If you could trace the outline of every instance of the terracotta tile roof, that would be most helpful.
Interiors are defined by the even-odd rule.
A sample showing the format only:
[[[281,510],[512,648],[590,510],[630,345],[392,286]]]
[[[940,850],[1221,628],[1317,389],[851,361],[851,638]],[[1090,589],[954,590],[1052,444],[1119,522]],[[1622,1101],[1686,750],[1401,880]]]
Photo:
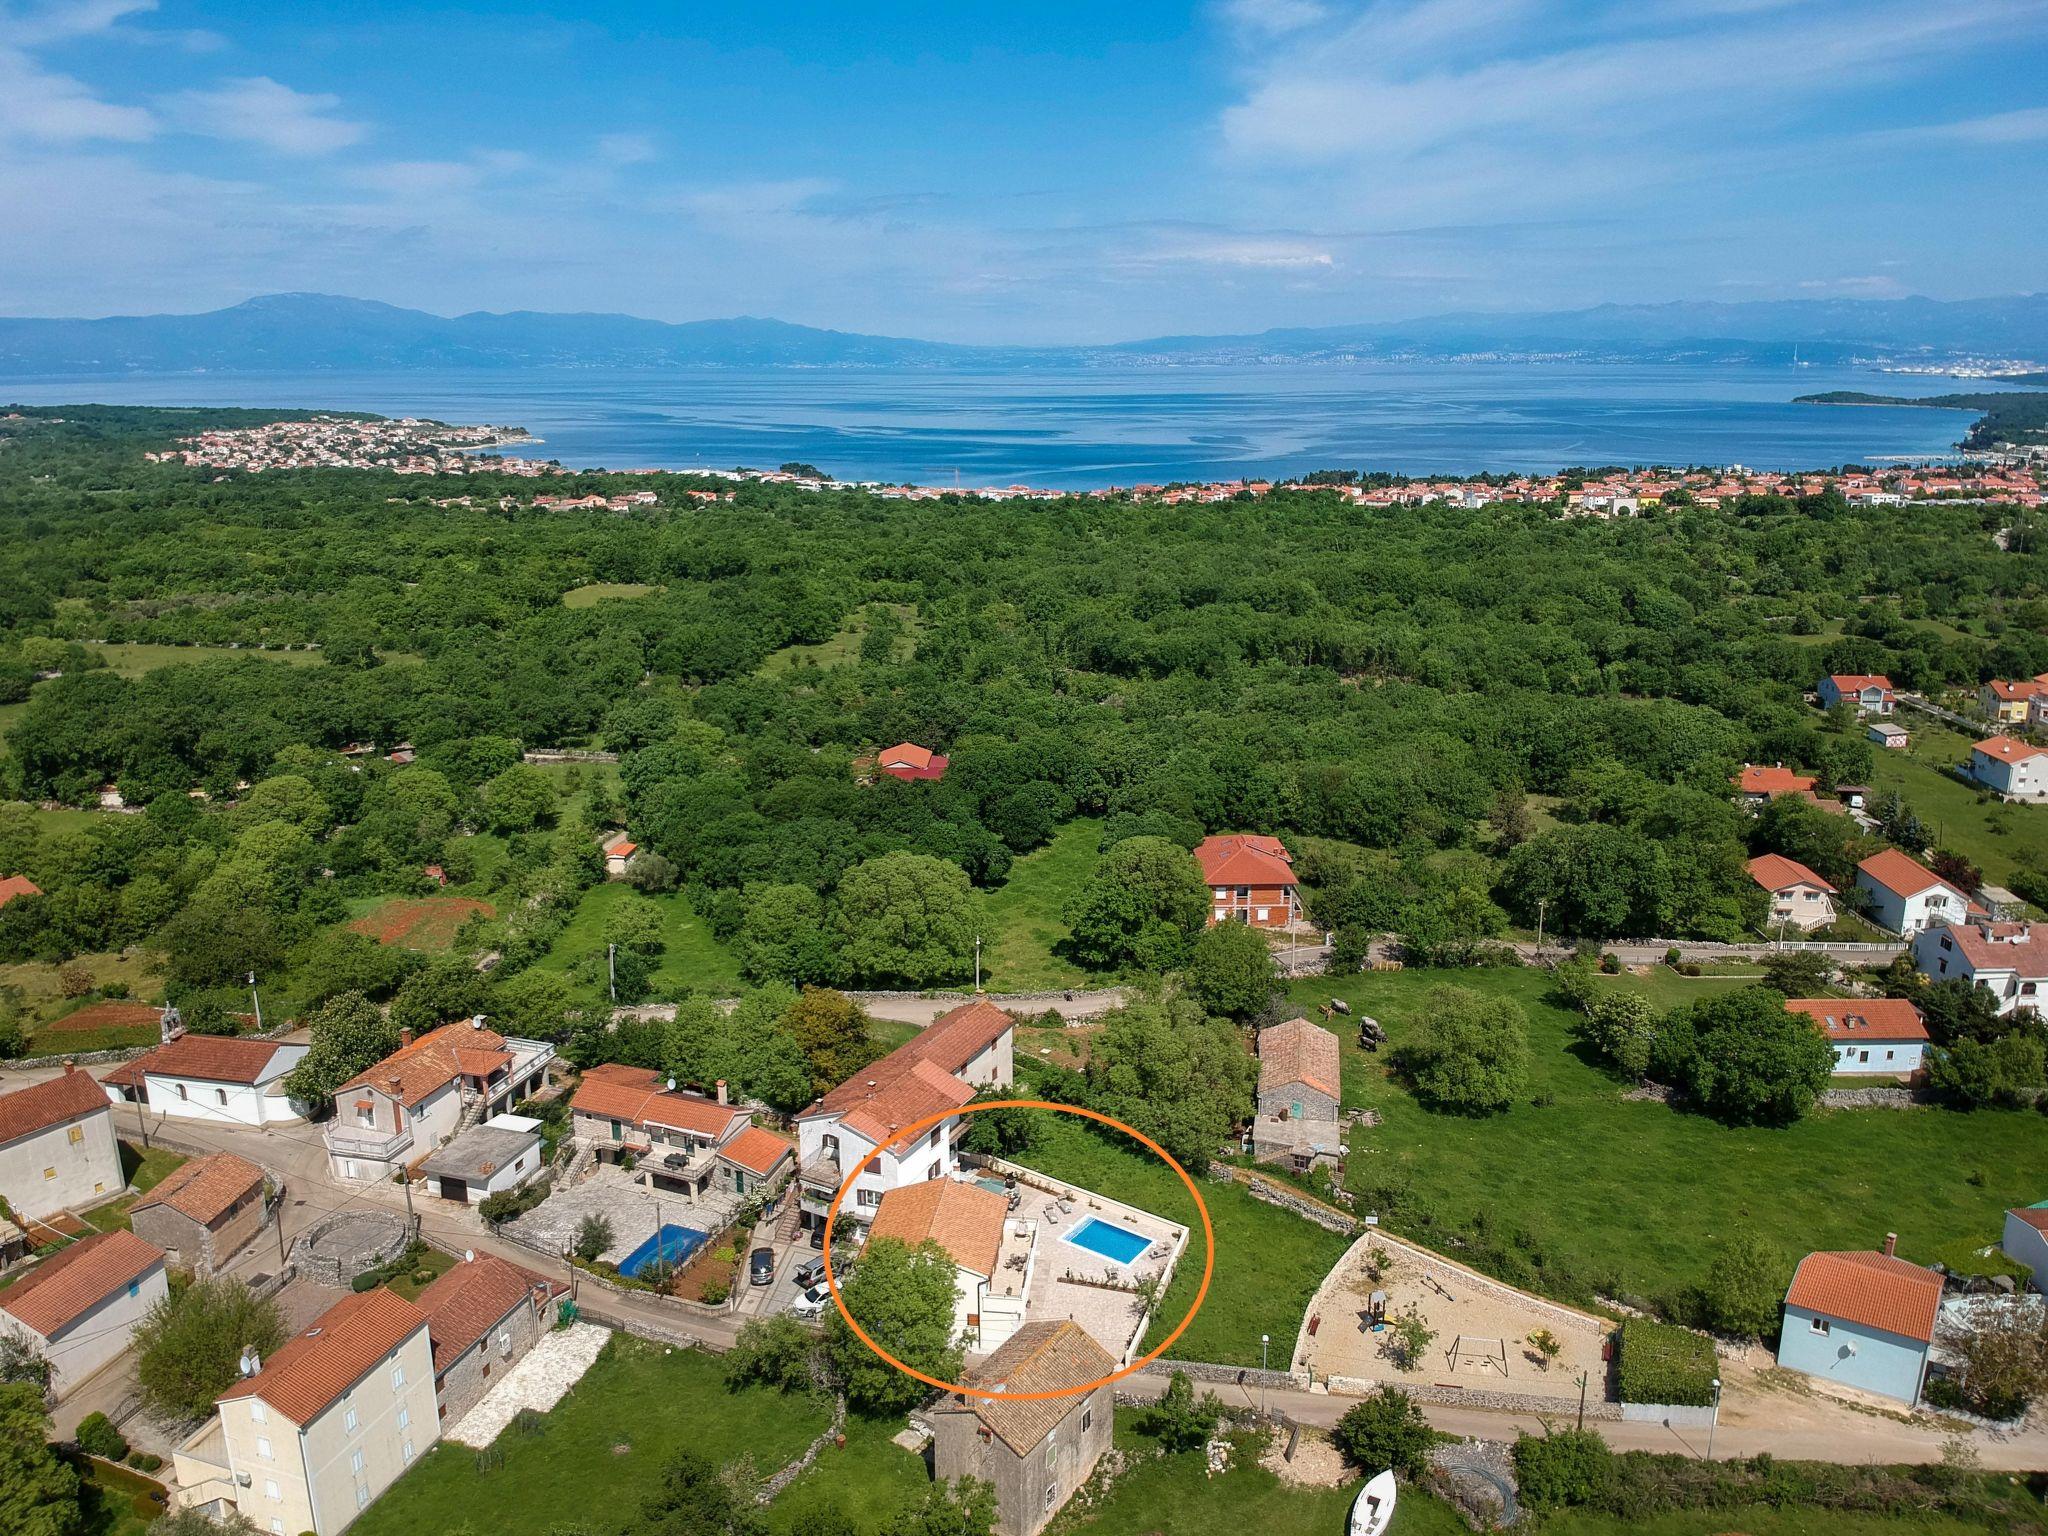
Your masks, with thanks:
[[[260,1191],[266,1176],[262,1168],[237,1154],[220,1152],[192,1159],[171,1172],[153,1188],[135,1201],[134,1211],[162,1204],[206,1226],[248,1195]]]
[[[718,1141],[731,1134],[735,1122],[747,1119],[747,1111],[732,1105],[721,1105],[701,1095],[666,1089],[661,1075],[650,1070],[606,1063],[586,1070],[571,1100],[572,1110],[599,1118],[616,1119],[636,1125],[659,1125]]]
[[[1341,1097],[1339,1045],[1335,1034],[1299,1017],[1258,1032],[1261,1092],[1276,1089],[1299,1082],[1333,1097]]]
[[[42,894],[41,889],[25,875],[12,875],[0,880],[0,907],[18,896]]]
[[[1768,853],[1749,859],[1747,867],[1753,880],[1765,890],[1774,892],[1800,885],[1807,885],[1834,894],[1834,887],[1800,862],[1775,853]]]
[[[974,1184],[942,1178],[896,1188],[884,1194],[870,1225],[870,1238],[893,1238],[913,1247],[927,1241],[937,1242],[959,1266],[985,1278],[995,1277],[1008,1206],[1004,1196]]]
[[[0,1145],[86,1116],[96,1111],[110,1111],[110,1103],[103,1089],[87,1072],[71,1069],[42,1082],[0,1096]]]
[[[1943,1291],[1942,1278],[1932,1270],[1875,1251],[1814,1252],[1801,1261],[1788,1291],[1787,1304],[1829,1318],[1855,1324],[1930,1343]]]
[[[880,751],[877,755],[877,763],[883,767],[904,767],[920,771],[930,766],[934,755],[930,749],[907,741]]]
[[[1858,693],[1866,688],[1875,687],[1889,692],[1893,686],[1890,679],[1883,675],[1835,674],[1829,678],[1839,692],[1846,694]]]
[[[1817,781],[1814,776],[1800,775],[1780,765],[1744,765],[1737,777],[1737,784],[1740,794],[1774,796],[1781,794],[1810,792]]]
[[[2012,1209],[2007,1214],[2018,1219],[2023,1223],[2039,1231],[2048,1233],[2048,1205],[2037,1205]]]
[[[1213,835],[1203,839],[1193,851],[1207,885],[1294,886],[1297,881],[1291,867],[1291,856],[1277,838],[1258,835]]]
[[[1915,860],[1895,849],[1886,849],[1860,862],[1857,868],[1879,885],[1901,897],[1911,897],[1937,885],[1953,891],[1953,887]]]
[[[484,1076],[511,1064],[511,1053],[505,1049],[504,1037],[494,1031],[465,1021],[442,1026],[414,1040],[340,1086],[337,1093],[364,1086],[395,1093],[408,1109],[463,1075]]]
[[[2044,754],[2044,749],[2003,735],[1996,735],[1973,744],[1973,751],[2006,763],[2011,764]]]
[[[1985,685],[1995,698],[2009,702],[2020,702],[2029,700],[2045,691],[2039,679],[2022,681],[2008,681],[1993,679]]]
[[[302,1428],[332,1405],[340,1396],[426,1324],[426,1315],[420,1308],[382,1287],[344,1298],[278,1349],[255,1376],[238,1382],[219,1395],[222,1401],[255,1396]]]
[[[187,1034],[176,1040],[160,1046],[127,1065],[138,1082],[143,1074],[167,1075],[252,1086],[266,1078],[281,1047],[278,1041]],[[105,1080],[114,1081],[116,1076],[110,1073]]]
[[[518,1306],[565,1290],[542,1276],[494,1255],[485,1254],[458,1264],[429,1284],[419,1295],[417,1306],[426,1315],[437,1375],[447,1369]]]
[[[1900,1042],[1928,1041],[1930,1037],[1918,1007],[1906,999],[1853,999],[1789,999],[1785,1006],[1791,1011],[1805,1014],[1819,1022],[1830,1039],[1838,1043],[1860,1041]]]
[[[955,1074],[1014,1027],[1015,1018],[984,998],[977,998],[946,1013],[904,1044],[832,1089],[805,1114],[838,1114],[846,1127],[876,1143],[884,1142],[895,1129],[948,1108],[956,1108],[972,1099],[974,1090]]]
[[[1028,1393],[1070,1390],[1116,1371],[1116,1360],[1074,1321],[1028,1322],[987,1359],[963,1372],[963,1385]],[[1027,1455],[1073,1410],[1080,1394],[1058,1398],[1024,1401],[1002,1397],[951,1397],[931,1411],[972,1413],[1017,1455]]]
[[[46,1339],[52,1338],[105,1299],[164,1262],[165,1251],[126,1230],[86,1237],[41,1262],[31,1273],[0,1293],[0,1311],[5,1311]]]
[[[637,852],[637,843],[622,834],[604,845],[604,851],[607,856],[625,858],[629,858]]]
[[[786,1158],[795,1156],[795,1148],[791,1143],[762,1128],[749,1125],[719,1148],[720,1156],[760,1176],[766,1177]]]
[[[2048,978],[2048,926],[2019,922],[1975,922],[1943,925],[1939,930],[1968,961],[1973,971],[2009,970],[2028,978]]]

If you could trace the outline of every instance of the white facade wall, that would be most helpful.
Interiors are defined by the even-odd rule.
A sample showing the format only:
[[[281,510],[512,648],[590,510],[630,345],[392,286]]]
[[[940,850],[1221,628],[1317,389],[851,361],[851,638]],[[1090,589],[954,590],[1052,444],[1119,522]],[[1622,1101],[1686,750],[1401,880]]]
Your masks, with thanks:
[[[1973,748],[1970,763],[1971,778],[2009,800],[2022,801],[2048,800],[2048,755],[2035,754],[2009,762],[1996,756]]]
[[[842,1202],[841,1211],[863,1221],[870,1221],[886,1192],[951,1174],[957,1170],[956,1144],[960,1125],[959,1117],[949,1117],[944,1123],[921,1134],[912,1149],[896,1148],[882,1152],[861,1174]],[[800,1122],[799,1132],[802,1166],[836,1155],[843,1179],[874,1149],[875,1143],[842,1125],[834,1115]]]
[[[161,1260],[128,1285],[120,1288],[48,1339],[8,1313],[0,1312],[0,1327],[34,1346],[53,1366],[52,1393],[58,1400],[128,1349],[130,1334],[151,1306],[167,1294],[167,1276]]]
[[[1828,925],[1835,920],[1835,909],[1829,893],[1817,887],[1801,882],[1773,892],[1769,927],[1783,923],[1807,932]]]
[[[2048,984],[2048,976],[2023,974],[2014,965],[1976,967],[1960,945],[1941,929],[1931,928],[1914,937],[1913,952],[1916,969],[1934,981],[1959,977],[1993,997],[2000,1017],[2024,1008],[2040,1011]]]
[[[1873,919],[1886,930],[1906,936],[1914,935],[1931,926],[1965,920],[1968,906],[1959,893],[1941,884],[1909,897],[1901,897],[1859,869],[1857,877],[1858,887],[1871,895]]]
[[[336,1178],[377,1181],[391,1177],[398,1169],[424,1157],[453,1136],[459,1128],[464,1106],[458,1085],[451,1081],[408,1111],[386,1092],[365,1086],[337,1093],[337,1113],[326,1134],[331,1170]],[[409,1143],[387,1156],[377,1156],[375,1146],[368,1142],[352,1148],[348,1132],[360,1131],[367,1137],[389,1135],[393,1129],[395,1112],[400,1128],[409,1133]],[[356,1102],[367,1099],[374,1126],[363,1126]]]
[[[188,1119],[204,1123],[229,1124],[255,1127],[298,1118],[274,1078],[269,1084],[251,1085],[147,1073],[143,1081],[148,1109],[170,1117]]]
[[[2007,1257],[2030,1268],[2035,1289],[2048,1290],[2048,1235],[2009,1211],[2006,1215],[2001,1247]]]
[[[1865,1040],[1857,1042],[1832,1042],[1836,1051],[1835,1073],[1839,1075],[1893,1076],[1918,1071],[1923,1063],[1925,1041],[1881,1041]]]
[[[0,1191],[19,1214],[42,1218],[63,1209],[86,1207],[117,1194],[125,1187],[110,1105],[78,1118],[40,1130],[0,1146]]]

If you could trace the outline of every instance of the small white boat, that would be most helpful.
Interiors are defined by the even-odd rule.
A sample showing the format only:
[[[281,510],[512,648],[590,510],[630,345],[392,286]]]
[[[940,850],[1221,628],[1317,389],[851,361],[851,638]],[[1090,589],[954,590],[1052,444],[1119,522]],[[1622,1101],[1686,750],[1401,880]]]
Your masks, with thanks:
[[[1350,1516],[1349,1536],[1380,1536],[1388,1529],[1394,1512],[1396,1492],[1394,1474],[1389,1469],[1366,1481],[1354,1503]]]

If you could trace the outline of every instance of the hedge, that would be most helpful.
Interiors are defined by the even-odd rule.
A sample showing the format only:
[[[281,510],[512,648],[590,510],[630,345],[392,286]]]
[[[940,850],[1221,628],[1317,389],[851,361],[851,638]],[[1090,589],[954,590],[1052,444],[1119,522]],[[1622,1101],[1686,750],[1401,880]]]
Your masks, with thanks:
[[[1707,1406],[1713,1401],[1713,1382],[1719,1371],[1711,1340],[1681,1327],[1630,1317],[1618,1334],[1619,1359],[1618,1382],[1623,1403]]]

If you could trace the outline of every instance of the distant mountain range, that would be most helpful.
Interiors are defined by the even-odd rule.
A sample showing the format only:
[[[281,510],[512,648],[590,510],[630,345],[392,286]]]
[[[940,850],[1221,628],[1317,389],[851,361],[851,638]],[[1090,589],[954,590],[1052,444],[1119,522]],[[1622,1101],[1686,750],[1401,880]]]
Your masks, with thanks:
[[[1557,356],[1634,361],[1836,362],[1854,358],[1935,364],[1969,358],[2048,360],[2048,293],[1950,302],[1925,299],[1607,305],[1564,313],[1452,314],[1402,321],[1231,335],[1162,337],[1103,346],[990,348],[850,333],[745,317],[674,324],[614,314],[471,313],[450,318],[367,300],[284,293],[201,314],[68,319],[0,318],[0,377],[139,373],[657,367],[1127,367],[1136,365]]]

